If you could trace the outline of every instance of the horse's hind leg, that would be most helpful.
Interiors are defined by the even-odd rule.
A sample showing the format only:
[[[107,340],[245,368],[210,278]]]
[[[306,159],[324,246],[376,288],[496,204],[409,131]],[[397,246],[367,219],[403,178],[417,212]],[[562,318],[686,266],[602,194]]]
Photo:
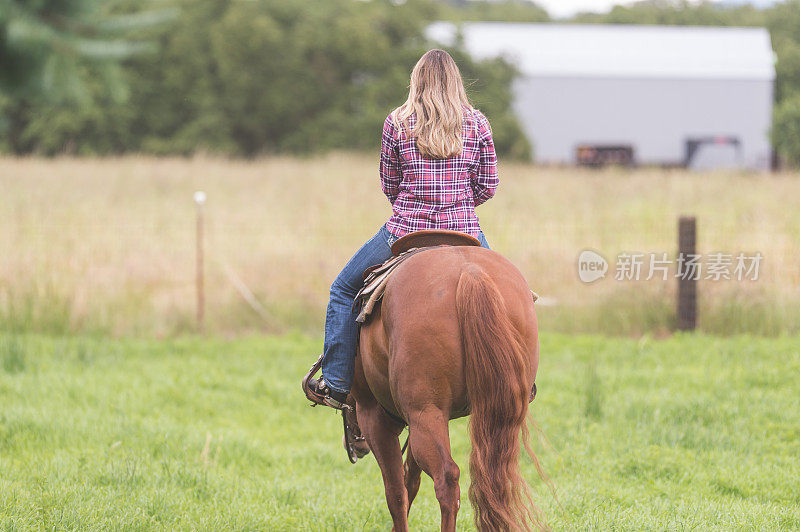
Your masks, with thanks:
[[[459,469],[451,455],[448,428],[448,417],[440,411],[428,409],[415,415],[409,415],[409,419],[413,420],[409,427],[410,447],[414,459],[425,472],[433,479],[436,496],[439,502],[442,517],[441,526],[441,531],[455,531],[457,514],[460,506]]]
[[[385,487],[385,494],[388,506],[393,522],[393,530],[397,532],[408,532],[408,500],[406,488],[404,484],[404,477],[402,453],[398,437],[403,427],[389,417],[376,402],[369,402],[369,404],[358,403],[358,421],[364,435],[380,467]]]
[[[404,481],[407,492],[408,500],[408,512],[419,490],[421,481],[421,468],[414,458],[410,445],[407,451],[407,453],[404,470]]]

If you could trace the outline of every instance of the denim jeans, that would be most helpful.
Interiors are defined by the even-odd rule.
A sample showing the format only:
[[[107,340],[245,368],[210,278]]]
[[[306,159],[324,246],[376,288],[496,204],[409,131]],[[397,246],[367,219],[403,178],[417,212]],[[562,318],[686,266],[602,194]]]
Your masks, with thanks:
[[[373,265],[381,264],[392,256],[391,245],[396,239],[383,225],[376,234],[362,246],[348,262],[331,285],[330,292],[330,300],[327,308],[325,328],[324,355],[322,365],[323,380],[331,389],[348,394],[353,379],[358,329],[356,319],[358,312],[353,310],[354,299],[362,284],[364,270]],[[480,232],[479,239],[483,247],[490,248],[484,235]]]

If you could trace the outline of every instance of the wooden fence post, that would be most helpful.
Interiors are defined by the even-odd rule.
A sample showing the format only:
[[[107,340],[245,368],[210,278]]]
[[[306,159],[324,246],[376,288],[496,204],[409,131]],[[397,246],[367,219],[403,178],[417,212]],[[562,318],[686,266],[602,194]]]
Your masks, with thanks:
[[[206,201],[206,194],[202,191],[197,191],[194,195],[194,199],[196,206],[196,284],[197,306],[196,310],[197,328],[201,334],[204,330],[204,305],[205,301],[204,292],[204,251],[203,247],[204,239],[204,230],[203,207]]]
[[[683,268],[683,272],[679,271],[678,279],[677,312],[677,330],[690,331],[696,329],[697,317],[697,280],[695,275],[686,275],[685,261],[678,264]],[[678,222],[678,245],[679,255],[684,261],[696,254],[696,217],[681,216]]]

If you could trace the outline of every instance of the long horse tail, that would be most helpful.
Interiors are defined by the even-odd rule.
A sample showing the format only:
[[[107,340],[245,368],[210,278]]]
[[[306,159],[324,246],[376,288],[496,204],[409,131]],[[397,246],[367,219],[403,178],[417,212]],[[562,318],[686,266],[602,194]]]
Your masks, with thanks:
[[[464,268],[459,278],[456,295],[456,305],[465,359],[466,385],[471,417],[469,427],[472,443],[470,462],[471,482],[469,496],[475,515],[475,525],[479,531],[504,531],[546,528],[541,511],[533,503],[530,488],[520,473],[519,458],[521,449],[520,433],[525,447],[541,474],[539,463],[529,446],[526,418],[530,388],[527,354],[521,336],[509,318],[505,302],[495,283],[483,269],[473,263]]]

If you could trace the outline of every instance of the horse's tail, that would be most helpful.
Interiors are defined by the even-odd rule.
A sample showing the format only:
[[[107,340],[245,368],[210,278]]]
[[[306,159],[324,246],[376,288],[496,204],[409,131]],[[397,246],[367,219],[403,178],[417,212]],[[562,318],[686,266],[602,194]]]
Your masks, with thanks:
[[[509,318],[504,300],[495,283],[482,268],[473,264],[466,267],[459,278],[456,295],[456,305],[465,357],[466,386],[471,415],[470,426],[472,449],[470,460],[471,485],[469,489],[469,497],[475,513],[475,526],[481,531],[529,530],[533,527],[545,528],[541,513],[533,503],[528,485],[522,476],[519,468],[520,438],[522,432],[524,444],[539,469],[538,461],[527,443],[528,437],[526,418],[530,388],[528,373],[527,353],[520,335]]]

